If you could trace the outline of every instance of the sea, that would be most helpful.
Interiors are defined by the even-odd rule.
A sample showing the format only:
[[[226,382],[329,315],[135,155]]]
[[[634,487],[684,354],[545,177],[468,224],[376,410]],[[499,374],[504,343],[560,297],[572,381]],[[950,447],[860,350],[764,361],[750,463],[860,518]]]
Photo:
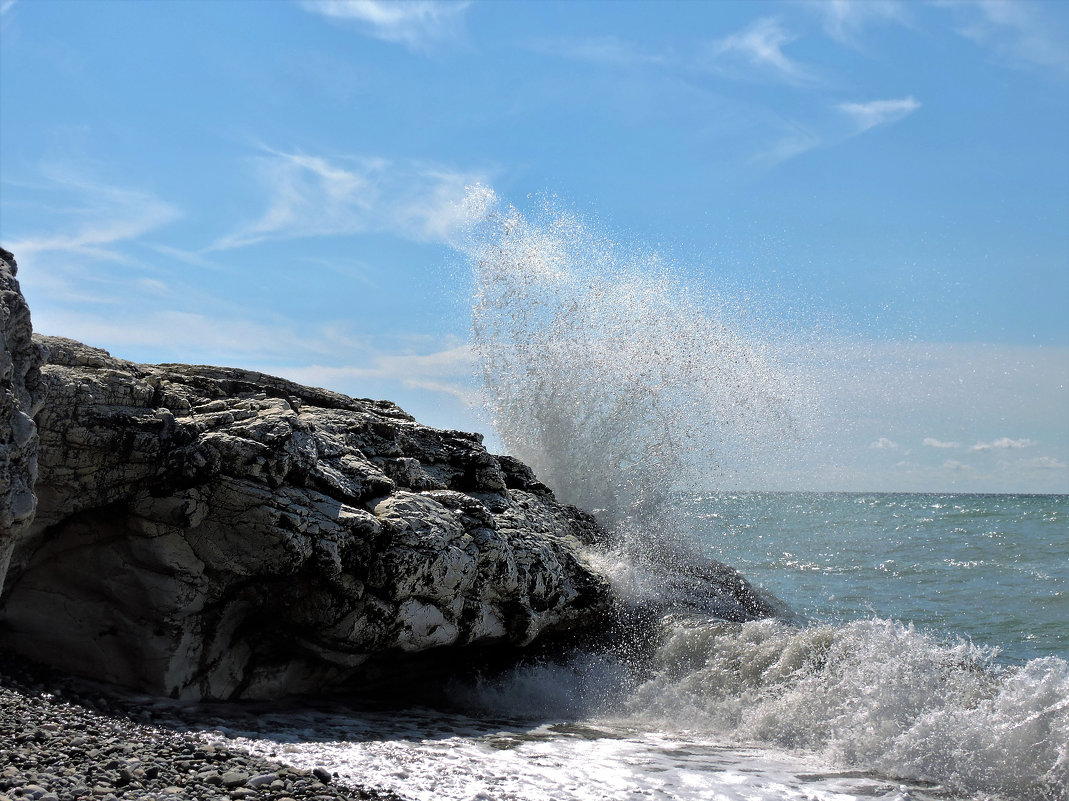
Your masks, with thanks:
[[[851,414],[828,407],[813,366],[836,358],[823,333],[762,314],[759,292],[731,293],[715,282],[694,284],[657,253],[605,233],[550,197],[538,210],[521,211],[476,185],[462,211],[473,222],[466,240],[455,243],[470,285],[471,353],[477,362],[486,416],[503,450],[527,462],[561,500],[591,511],[614,534],[614,548],[588,556],[624,599],[661,605],[653,636],[608,648],[578,647],[555,658],[451,680],[434,703],[384,699],[377,707],[334,699],[207,721],[207,734],[284,763],[331,771],[337,783],[386,789],[409,801],[1069,801],[1069,496],[767,492],[728,492],[723,487],[770,487],[798,455],[826,453],[818,432],[846,433]],[[781,610],[774,618],[737,623],[671,578],[674,568],[709,558],[734,566]]]
[[[453,683],[442,705],[369,709],[335,701],[217,721],[210,735],[291,765],[331,770],[338,783],[388,789],[411,800],[582,801],[617,799],[736,801],[885,799],[899,801],[1062,800],[1069,798],[1069,495],[730,493],[678,497],[692,526],[689,536],[711,557],[730,563],[797,613],[794,621],[765,620],[733,625],[712,619],[666,616],[655,652],[638,667],[621,655],[578,650],[557,661],[521,665],[506,673]]]

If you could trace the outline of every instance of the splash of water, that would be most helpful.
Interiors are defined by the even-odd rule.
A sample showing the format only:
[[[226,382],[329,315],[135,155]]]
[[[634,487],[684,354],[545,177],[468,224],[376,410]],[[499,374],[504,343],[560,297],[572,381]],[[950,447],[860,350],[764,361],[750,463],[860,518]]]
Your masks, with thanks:
[[[651,662],[629,681],[615,679],[613,670],[629,669],[582,653],[571,663],[530,666],[474,688],[465,700],[483,713],[501,714],[522,697],[521,712],[565,716],[578,711],[592,719],[700,737],[707,734],[738,743],[759,742],[816,752],[833,763],[874,770],[885,776],[941,785],[941,797],[1002,798],[1024,801],[1066,801],[1069,784],[1069,663],[1055,657],[1034,660],[1019,668],[995,665],[995,652],[964,642],[944,642],[898,622],[876,619],[798,629],[771,619],[740,624],[701,622],[683,618],[664,620],[664,638]]]
[[[594,511],[615,531],[668,538],[670,497],[678,489],[713,486],[729,472],[753,468],[779,444],[797,434],[808,401],[801,376],[769,338],[741,325],[734,300],[683,283],[659,254],[622,246],[549,199],[530,217],[500,202],[489,187],[474,187],[468,200],[474,223],[463,246],[474,272],[472,345],[482,372],[491,420],[507,449],[529,465],[563,500]]]

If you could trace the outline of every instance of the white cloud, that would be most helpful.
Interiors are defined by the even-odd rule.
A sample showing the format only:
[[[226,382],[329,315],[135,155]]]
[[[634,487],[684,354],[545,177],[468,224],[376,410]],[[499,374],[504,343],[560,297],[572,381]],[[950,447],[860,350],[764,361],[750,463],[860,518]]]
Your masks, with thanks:
[[[15,4],[17,0],[0,0],[0,15],[6,14]]]
[[[798,37],[785,29],[777,18],[760,18],[740,32],[719,39],[712,43],[711,53],[719,67],[732,66],[736,74],[745,77],[773,78],[796,84],[813,81],[816,76],[808,67],[786,55],[782,49]],[[741,74],[737,69],[739,61],[749,70]]]
[[[355,23],[371,36],[388,42],[400,44],[414,50],[426,50],[434,45],[460,35],[462,18],[471,2],[450,2],[446,0],[301,0],[301,8],[331,19]]]
[[[304,154],[266,150],[264,155],[255,159],[257,168],[268,195],[268,207],[259,218],[218,239],[209,250],[223,250],[252,245],[263,241],[318,236],[345,235],[368,231],[385,231],[418,241],[448,242],[466,219],[465,202],[467,186],[480,182],[481,176],[462,173],[434,165],[411,162],[402,164],[383,159],[341,157],[333,160]]]
[[[872,442],[869,447],[872,449],[887,450],[897,450],[900,446],[895,442],[886,437],[881,437],[876,441]]]
[[[994,450],[1011,449],[1021,449],[1035,446],[1037,443],[1030,439],[1025,438],[1016,440],[1008,437],[1002,437],[989,442],[980,442],[970,448],[970,452],[981,452]]]
[[[1063,471],[1069,469],[1069,464],[1052,457],[1046,456],[1025,461],[1019,466],[1025,469],[1040,470],[1056,470]]]
[[[1069,395],[1069,348],[918,343],[828,343],[815,348],[805,370],[808,381],[824,403],[815,424],[814,443],[799,460],[790,488],[934,491],[952,488],[978,492],[1069,492],[1069,474],[1054,469],[998,470],[995,461],[1000,456],[1014,459],[1045,455],[1061,462],[1069,462],[1069,442],[1066,438],[1064,422]],[[1000,431],[1009,414],[1018,432],[1026,432],[1037,445],[1034,451],[1009,449],[970,454],[973,470],[942,469],[943,459],[967,453],[976,439],[968,439],[970,432]],[[937,441],[958,440],[961,451],[916,448],[911,460],[919,466],[909,473],[888,471],[886,463],[902,460],[907,447],[871,449],[882,439],[892,443],[920,443],[934,432],[944,433]],[[1002,438],[988,435],[987,444]]]
[[[899,121],[920,108],[921,104],[909,95],[907,98],[871,101],[864,103],[841,103],[836,107],[853,119],[856,125],[856,133],[861,133],[879,125],[893,123]]]
[[[942,465],[943,469],[954,471],[968,471],[973,469],[969,465],[956,460],[947,460]]]
[[[809,5],[823,17],[824,29],[828,36],[844,44],[856,45],[857,41],[864,29],[870,26],[890,22],[903,23],[907,18],[905,8],[902,3],[892,0],[824,0]]]
[[[960,443],[956,442],[941,441],[934,438],[928,437],[923,440],[923,446],[939,449],[954,449],[960,447]]]
[[[111,246],[137,239],[146,233],[173,221],[181,216],[177,208],[147,192],[130,188],[111,186],[86,179],[69,168],[50,165],[45,168],[47,182],[43,189],[48,195],[57,197],[62,205],[49,209],[49,216],[63,221],[64,233],[39,233],[8,241],[7,247],[20,258],[46,253],[67,253],[95,259],[123,261],[125,257]]]
[[[1041,5],[1023,0],[980,0],[976,2],[945,2],[941,4],[959,11],[964,21],[958,29],[958,33],[993,51],[1001,60],[1013,67],[1052,71],[1064,77],[1069,75],[1069,33],[1050,15],[1045,13]]]

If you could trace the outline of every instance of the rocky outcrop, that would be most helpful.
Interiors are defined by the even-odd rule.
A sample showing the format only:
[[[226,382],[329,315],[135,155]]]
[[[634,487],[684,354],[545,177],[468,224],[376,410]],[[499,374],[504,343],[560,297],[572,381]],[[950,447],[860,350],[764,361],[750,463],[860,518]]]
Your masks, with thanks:
[[[0,248],[0,592],[3,588],[9,557],[16,542],[25,532],[33,518],[36,503],[34,489],[37,472],[38,436],[33,418],[44,401],[39,382],[39,368],[47,353],[41,346],[30,341],[32,332],[30,314],[16,279],[17,265],[11,253]]]
[[[40,372],[49,403],[38,414],[40,453],[37,515],[15,549],[0,613],[0,639],[28,656],[84,675],[177,698],[267,697],[315,690],[398,664],[409,654],[471,644],[526,644],[543,634],[586,626],[611,605],[608,584],[587,561],[586,546],[604,534],[587,514],[558,503],[522,463],[486,452],[480,436],[423,427],[392,403],[354,399],[249,371],[211,367],[133,364],[69,339],[41,338],[52,359]],[[23,395],[22,414],[35,406]],[[31,508],[15,506],[23,521]]]

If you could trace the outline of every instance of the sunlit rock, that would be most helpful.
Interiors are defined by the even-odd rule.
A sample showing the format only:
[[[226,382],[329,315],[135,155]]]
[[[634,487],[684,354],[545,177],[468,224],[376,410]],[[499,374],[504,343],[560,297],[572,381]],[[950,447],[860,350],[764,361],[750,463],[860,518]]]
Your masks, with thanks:
[[[541,635],[589,625],[610,607],[609,584],[587,561],[586,546],[600,533],[596,522],[576,509],[562,505],[517,461],[490,455],[477,435],[422,427],[392,403],[354,399],[245,370],[127,362],[69,339],[41,338],[52,354],[40,377],[50,400],[37,419],[41,439],[37,514],[15,549],[0,615],[2,642],[34,658],[97,679],[184,698],[264,697],[317,690],[345,681],[358,683],[365,663],[387,664],[395,657],[480,644],[525,645]]]

